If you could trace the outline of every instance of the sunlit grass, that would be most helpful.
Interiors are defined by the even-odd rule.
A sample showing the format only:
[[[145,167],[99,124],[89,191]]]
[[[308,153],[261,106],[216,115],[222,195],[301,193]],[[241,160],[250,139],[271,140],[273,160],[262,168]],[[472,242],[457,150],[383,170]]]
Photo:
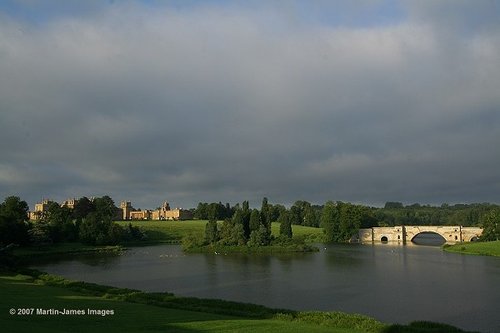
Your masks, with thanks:
[[[444,247],[445,251],[450,252],[467,254],[480,255],[496,256],[500,256],[500,241],[493,241],[489,242],[475,242],[461,243],[449,246]]]
[[[117,221],[118,224],[125,227],[130,223],[134,226],[138,227],[146,234],[149,241],[156,242],[180,242],[185,235],[193,234],[202,237],[205,231],[206,220],[187,220],[185,221]],[[320,228],[315,228],[297,225],[293,225],[292,228],[294,237],[303,237],[310,242],[322,242],[323,230]],[[278,237],[280,224],[275,222],[272,225],[272,234]]]

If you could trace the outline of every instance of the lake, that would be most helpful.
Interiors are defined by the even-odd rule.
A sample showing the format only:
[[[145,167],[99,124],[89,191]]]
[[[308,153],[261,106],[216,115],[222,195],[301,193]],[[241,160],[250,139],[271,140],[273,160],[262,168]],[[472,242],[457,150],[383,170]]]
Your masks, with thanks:
[[[375,245],[320,245],[320,252],[282,255],[204,254],[184,254],[179,245],[163,245],[133,248],[119,255],[80,256],[37,263],[30,267],[69,278],[102,284],[151,291],[168,291],[180,296],[191,296],[205,298],[217,298],[241,302],[261,304],[269,307],[308,310],[340,311],[364,314],[389,323],[406,323],[417,320],[427,320],[451,324],[464,329],[486,332],[500,332],[500,259],[492,257],[469,256],[444,252],[437,246],[379,244]]]

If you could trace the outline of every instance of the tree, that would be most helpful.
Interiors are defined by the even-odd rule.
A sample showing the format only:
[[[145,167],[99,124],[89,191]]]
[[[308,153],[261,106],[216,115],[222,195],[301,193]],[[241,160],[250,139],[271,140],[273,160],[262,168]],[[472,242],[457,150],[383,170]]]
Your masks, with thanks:
[[[295,204],[290,207],[290,215],[289,217],[292,224],[297,225],[302,225],[303,221],[302,210],[300,206],[296,204]]]
[[[237,245],[241,246],[246,244],[246,241],[244,232],[243,225],[239,223],[235,224],[234,224],[231,230],[230,237],[230,241],[232,245]]]
[[[237,214],[233,217],[233,220],[229,219],[225,219],[222,224],[221,228],[219,232],[219,243],[223,245],[231,245],[232,230],[235,224],[234,219],[235,218]]]
[[[194,214],[194,218],[203,220],[208,219],[208,204],[199,202]]]
[[[304,219],[303,224],[306,226],[317,227],[319,226],[319,222],[317,217],[316,212],[312,206],[310,205],[309,205],[304,208]]]
[[[244,218],[244,213],[242,209],[237,209],[232,218],[233,226],[236,225],[241,225],[243,232],[245,240],[249,239],[250,231],[249,221]]]
[[[338,239],[339,229],[339,219],[336,205],[333,201],[329,201],[325,203],[322,212],[321,219],[321,226],[324,230],[326,237],[326,241],[329,242],[335,241]]]
[[[266,231],[266,234],[265,239],[268,240],[268,243],[264,245],[267,245],[269,244],[271,240],[271,224],[269,207],[268,200],[265,196],[263,199],[260,213],[261,223],[264,227]]]
[[[250,232],[257,231],[261,225],[260,214],[258,210],[255,209],[251,211],[249,226]]]
[[[205,239],[206,243],[211,244],[215,244],[219,239],[219,238],[216,221],[212,220],[211,220],[206,224],[205,231]]]
[[[219,240],[219,236],[216,219],[216,211],[215,207],[212,206],[208,214],[209,216],[209,220],[206,225],[205,230],[205,242],[208,244],[215,244]]]
[[[92,212],[85,217],[80,224],[79,227],[78,237],[82,243],[96,245],[115,245],[120,243],[125,237],[125,232],[123,228],[114,222],[110,216],[102,216],[97,212]]]
[[[484,215],[481,219],[483,230],[483,232],[480,238],[483,241],[494,241],[500,239],[500,210],[491,210],[490,212]]]
[[[0,207],[0,213],[4,216],[8,218],[17,222],[26,222],[28,219],[28,214],[29,208],[26,202],[22,200],[16,196],[7,196],[4,200]]]
[[[46,223],[48,227],[50,239],[54,242],[69,241],[75,241],[78,237],[78,230],[72,218],[72,214],[71,210],[67,207],[61,207],[58,203],[54,202],[49,202],[48,208],[46,213],[41,217],[43,218],[35,224]]]
[[[100,245],[113,244],[109,234],[113,224],[112,220],[108,217],[103,218],[96,212],[92,212],[85,217],[82,221],[79,226],[79,238],[81,242],[88,244],[96,245]]]
[[[281,214],[279,218],[280,226],[280,236],[282,236],[288,238],[292,238],[292,228],[291,223],[289,217],[289,213],[285,211]]]
[[[340,242],[345,242],[350,241],[352,237],[357,233],[361,225],[361,212],[362,206],[356,205],[349,203],[337,202],[336,206],[339,226],[338,234],[334,240]]]
[[[120,210],[115,206],[114,202],[109,196],[105,195],[105,196],[99,198],[95,198],[93,202],[95,206],[95,210],[98,215],[102,218],[108,218],[111,220],[115,219],[117,216],[117,214]]]
[[[400,202],[392,202],[388,201],[390,202],[386,202],[384,206],[385,209],[396,209],[403,208],[403,204]]]
[[[260,215],[261,222],[265,227],[270,229],[270,225],[271,223],[270,219],[269,208],[268,200],[265,196],[262,201],[261,212],[260,210],[261,216]]]
[[[84,196],[76,201],[73,210],[73,217],[76,219],[81,221],[84,218],[90,213],[96,210],[94,203],[91,200]]]
[[[248,243],[249,246],[264,246],[269,245],[271,240],[269,238],[267,230],[265,226],[261,224],[258,230],[252,231],[249,242]]]
[[[277,221],[280,215],[283,211],[286,211],[286,207],[280,204],[276,204],[272,205],[270,203],[269,207],[270,215],[270,220],[273,221]]]
[[[42,220],[39,220],[38,222],[34,224],[30,230],[28,232],[30,242],[34,245],[40,246],[41,245],[51,244],[52,243],[52,239],[50,235],[50,229],[49,224]]]
[[[249,202],[247,201],[243,201],[241,211],[241,217],[244,229],[246,239],[249,239],[250,231],[251,233],[250,221],[251,215],[251,211],[249,207]],[[235,213],[236,215],[236,212],[240,209],[236,209]]]
[[[25,245],[29,243],[29,237],[28,232],[29,228],[28,217],[28,207],[27,203],[16,196],[10,196],[5,198],[4,202],[0,204],[0,245],[7,245],[12,243],[21,245]]]

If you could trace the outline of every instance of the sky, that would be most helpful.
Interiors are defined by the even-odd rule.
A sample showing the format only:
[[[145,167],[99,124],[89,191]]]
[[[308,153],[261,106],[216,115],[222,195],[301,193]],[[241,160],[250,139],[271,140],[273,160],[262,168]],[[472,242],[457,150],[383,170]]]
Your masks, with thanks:
[[[137,208],[155,208],[166,200],[174,207],[195,208],[198,202],[249,202],[257,208],[264,196],[271,202],[289,205],[299,199],[322,205],[327,199],[380,206],[387,201],[428,204],[489,202],[500,203],[500,3],[496,1],[439,0],[281,1],[65,1],[7,0],[0,4],[0,198],[17,194],[32,207],[43,198],[59,201],[73,197],[110,195],[117,203],[127,199]]]

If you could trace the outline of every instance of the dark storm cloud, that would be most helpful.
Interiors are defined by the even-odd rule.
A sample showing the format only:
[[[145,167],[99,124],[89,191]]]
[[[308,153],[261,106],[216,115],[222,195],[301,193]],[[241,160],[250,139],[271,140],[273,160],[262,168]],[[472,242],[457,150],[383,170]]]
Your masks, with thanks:
[[[199,201],[220,200],[234,202],[250,199],[257,206],[263,195],[275,202],[291,203],[298,198],[320,203],[329,199],[381,204],[388,200],[429,203],[468,201],[499,201],[500,179],[498,173],[500,132],[498,55],[500,42],[497,16],[488,11],[489,2],[480,3],[469,18],[467,2],[447,13],[443,24],[435,11],[445,11],[449,2],[405,2],[405,20],[390,20],[394,25],[343,26],[311,22],[310,17],[301,24],[289,18],[296,8],[268,7],[266,12],[248,8],[212,6],[179,10],[146,7],[136,4],[111,6],[84,17],[64,16],[36,26],[20,22],[5,15],[0,22],[0,195],[19,194],[31,203],[44,195],[59,200],[69,196],[111,195],[115,200],[130,199],[139,207],[153,208],[166,198],[175,205],[194,206]],[[488,13],[488,23],[477,23],[476,16]]]

